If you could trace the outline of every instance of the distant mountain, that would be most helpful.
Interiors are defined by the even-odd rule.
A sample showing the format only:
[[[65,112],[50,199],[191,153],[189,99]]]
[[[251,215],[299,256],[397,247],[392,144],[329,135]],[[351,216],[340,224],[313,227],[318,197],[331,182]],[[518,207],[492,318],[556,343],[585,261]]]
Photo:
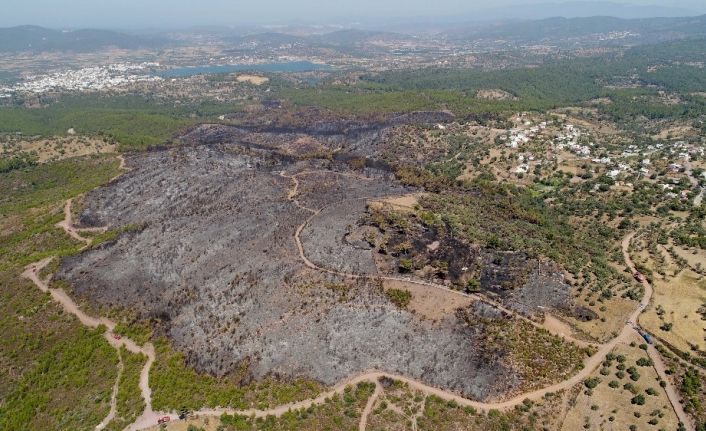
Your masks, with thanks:
[[[460,7],[454,14],[443,8],[439,8],[437,13],[417,16],[383,17],[354,17],[340,18],[338,22],[345,23],[355,22],[355,27],[373,30],[379,30],[409,34],[426,34],[440,31],[450,26],[466,23],[482,24],[515,21],[529,21],[560,17],[565,18],[580,18],[600,16],[607,16],[625,19],[639,19],[659,17],[683,17],[696,16],[706,12],[706,6],[696,10],[668,6],[640,5],[626,3],[603,1],[583,1],[553,2],[549,1],[545,3],[493,6],[480,6],[475,2],[469,2],[468,7]],[[492,5],[493,2],[485,2]]]
[[[107,30],[84,29],[80,30],[56,30],[35,26],[19,26],[8,28],[0,28],[0,52],[46,52],[55,51],[92,52],[111,47],[126,49],[148,48],[166,45],[168,40],[156,37],[146,37],[130,35]]]
[[[681,17],[697,15],[698,12],[670,6],[646,5],[600,1],[574,1],[576,2],[546,3],[515,5],[479,10],[471,16],[465,15],[469,18],[487,20],[537,20],[555,17],[573,18],[603,16],[627,19],[633,19],[663,17]]]
[[[558,41],[595,35],[622,32],[629,32],[633,43],[648,43],[689,38],[697,38],[706,37],[706,15],[694,17],[633,19],[626,19],[598,16],[583,18],[553,18],[531,21],[507,22],[494,25],[467,24],[445,32],[449,37],[456,40],[466,39],[470,40],[483,39],[503,39],[526,42],[535,42]]]

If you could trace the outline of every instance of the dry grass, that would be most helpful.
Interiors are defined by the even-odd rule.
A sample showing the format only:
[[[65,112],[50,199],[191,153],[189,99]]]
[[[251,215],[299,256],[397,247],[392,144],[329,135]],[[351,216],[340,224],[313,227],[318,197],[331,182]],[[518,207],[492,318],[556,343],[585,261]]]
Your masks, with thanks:
[[[668,281],[656,279],[653,285],[654,289],[653,304],[640,319],[641,324],[649,331],[657,335],[679,349],[687,352],[691,350],[691,345],[696,345],[701,350],[706,350],[706,343],[704,339],[704,323],[697,311],[706,299],[706,281],[700,280],[698,275],[689,270],[685,270],[675,278]],[[661,329],[666,324],[673,325],[669,331]]]
[[[479,90],[476,94],[476,98],[487,100],[518,100],[518,98],[512,94],[506,91],[499,89],[485,89]]]
[[[697,250],[696,255],[691,251],[678,246],[674,246],[674,250],[675,254],[681,258],[685,259],[690,267],[694,268],[700,266],[703,268],[706,268],[706,253],[702,250]]]
[[[543,326],[552,333],[562,336],[574,336],[574,331],[570,325],[556,317],[550,314],[546,314],[544,319]]]
[[[626,344],[619,344],[614,351],[614,355],[624,355],[626,359],[624,363],[626,368],[636,367],[641,377],[636,381],[632,381],[627,372],[621,380],[617,375],[619,362],[614,359],[608,367],[609,375],[605,376],[600,373],[600,368],[592,374],[590,378],[600,378],[601,382],[590,392],[584,384],[568,412],[561,429],[567,431],[583,429],[596,430],[628,430],[631,425],[636,425],[638,430],[672,430],[677,428],[678,421],[671,407],[664,391],[659,385],[656,372],[651,366],[641,367],[635,364],[640,357],[646,357],[646,353],[637,347],[631,347]],[[631,404],[634,394],[622,386],[630,382],[645,398],[644,405]],[[608,386],[612,380],[620,383],[616,389]],[[655,395],[650,395],[645,392],[649,387],[656,390]],[[658,420],[656,425],[649,424],[649,420]],[[634,341],[639,344],[641,340],[635,335]]]
[[[0,144],[0,158],[9,157],[21,153],[35,153],[40,163],[59,160],[72,157],[86,156],[91,154],[112,153],[116,151],[116,145],[107,143],[101,139],[84,137],[64,137],[60,138],[40,139],[27,139],[8,142]]]
[[[236,77],[237,82],[244,83],[249,83],[255,85],[262,85],[269,82],[269,78],[261,76],[255,75],[245,74],[241,74]]]
[[[577,329],[600,341],[604,341],[612,337],[622,329],[629,314],[638,306],[637,302],[619,297],[615,297],[599,305],[606,307],[604,311],[599,312],[600,316],[606,320],[596,319],[587,322],[579,321],[573,322]]]
[[[661,130],[660,133],[656,134],[651,138],[658,140],[675,139],[679,139],[697,135],[698,131],[690,126],[676,126]]]
[[[386,208],[397,211],[408,212],[413,210],[418,204],[419,199],[425,194],[421,193],[415,193],[402,196],[369,201],[368,204],[372,209],[380,210]]]
[[[467,297],[443,290],[417,284],[394,280],[386,280],[383,284],[385,290],[392,289],[404,290],[412,293],[412,298],[406,308],[411,311],[430,320],[437,321],[454,314],[457,309],[466,307],[473,303],[473,298]]]
[[[156,425],[147,429],[146,431],[187,431],[190,425],[205,431],[216,431],[221,423],[220,419],[216,417],[196,417],[183,421],[176,421],[168,423],[164,428]]]

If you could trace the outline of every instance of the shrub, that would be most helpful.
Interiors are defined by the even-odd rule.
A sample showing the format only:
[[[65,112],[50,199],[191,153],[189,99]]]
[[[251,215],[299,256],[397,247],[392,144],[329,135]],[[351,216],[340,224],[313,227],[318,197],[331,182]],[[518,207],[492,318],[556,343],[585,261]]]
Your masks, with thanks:
[[[640,394],[638,395],[637,395],[631,399],[631,403],[637,405],[644,405],[645,403],[645,399],[644,395]]]
[[[385,292],[391,302],[392,302],[400,308],[404,308],[408,305],[412,298],[412,294],[408,291],[399,289],[389,289]]]
[[[587,388],[592,389],[596,388],[600,382],[601,380],[598,378],[589,378],[584,381],[584,384]]]
[[[399,268],[400,272],[410,272],[413,267],[414,263],[413,259],[401,258],[399,262]]]
[[[470,278],[472,279],[469,279],[466,285],[466,291],[469,293],[474,293],[480,291],[480,289],[481,285],[479,280],[475,278]]]
[[[645,366],[650,366],[653,364],[651,360],[648,358],[647,358],[641,357],[643,358],[639,358],[636,363],[637,363],[638,366],[647,367]]]

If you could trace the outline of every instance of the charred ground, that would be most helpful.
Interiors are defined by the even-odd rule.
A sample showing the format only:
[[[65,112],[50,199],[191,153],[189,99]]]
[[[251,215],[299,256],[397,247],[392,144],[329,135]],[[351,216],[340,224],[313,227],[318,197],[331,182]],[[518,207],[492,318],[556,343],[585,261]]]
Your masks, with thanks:
[[[487,310],[471,325],[478,306],[431,321],[392,303],[380,283],[371,278],[354,280],[308,268],[301,259],[294,236],[299,226],[308,221],[300,236],[307,257],[320,266],[347,273],[379,274],[374,249],[348,237],[352,226],[362,226],[369,217],[368,199],[406,195],[414,190],[397,183],[387,164],[375,159],[384,131],[398,122],[423,120],[414,116],[358,131],[333,125],[324,133],[284,130],[251,130],[227,126],[201,126],[182,136],[183,146],[130,156],[127,161],[132,170],[106,187],[90,192],[79,221],[85,226],[138,227],[110,242],[63,261],[58,276],[72,284],[76,293],[99,305],[124,307],[137,310],[142,318],[148,319],[181,350],[196,369],[223,376],[247,365],[249,378],[259,379],[269,375],[310,378],[329,385],[372,367],[402,374],[479,399],[497,398],[520,389],[526,376],[513,369],[510,350],[486,347]],[[530,296],[540,301],[556,293],[557,284],[527,281],[514,285],[507,302],[525,303]],[[498,261],[487,267],[484,281],[516,266],[530,265],[520,256]],[[293,185],[291,176],[298,173],[297,205],[289,199]],[[558,306],[568,307],[568,299],[560,297]],[[453,245],[441,236],[444,251]],[[493,325],[507,320],[500,314]],[[460,263],[469,256],[457,256]]]

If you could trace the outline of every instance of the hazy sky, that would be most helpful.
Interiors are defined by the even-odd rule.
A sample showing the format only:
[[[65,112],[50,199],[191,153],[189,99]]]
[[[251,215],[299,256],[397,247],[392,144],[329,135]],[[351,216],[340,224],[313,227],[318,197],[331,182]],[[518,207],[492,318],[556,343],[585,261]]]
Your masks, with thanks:
[[[563,2],[563,0],[393,0],[170,0],[2,0],[5,4],[0,15],[0,26],[32,24],[54,27],[177,27],[195,25],[232,25],[252,23],[269,23],[297,21],[309,22],[331,20],[343,23],[347,19],[396,17],[437,16],[452,16],[504,5]],[[706,0],[617,0],[617,2],[639,5],[655,5],[684,8],[706,14]]]

